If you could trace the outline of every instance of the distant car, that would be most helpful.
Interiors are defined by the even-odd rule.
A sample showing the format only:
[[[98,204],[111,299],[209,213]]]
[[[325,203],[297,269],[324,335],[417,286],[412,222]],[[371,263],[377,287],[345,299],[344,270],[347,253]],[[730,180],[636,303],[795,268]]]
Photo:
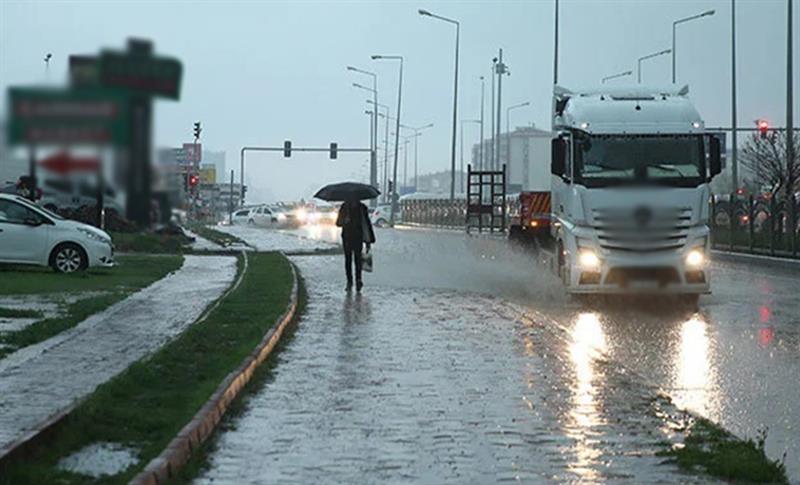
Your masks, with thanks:
[[[302,216],[298,218],[298,214],[297,210],[287,207],[271,207],[270,209],[274,218],[274,227],[281,228],[296,228],[301,226],[305,220],[305,213],[301,212]]]
[[[371,210],[370,219],[373,225],[377,227],[389,227],[391,219],[391,204],[381,204]],[[395,223],[402,221],[402,214],[398,205],[395,217]]]
[[[333,206],[317,206],[315,212],[315,223],[320,224],[326,225],[335,224],[338,214],[338,209]]]
[[[27,264],[45,266],[50,266],[57,272],[70,273],[97,266],[109,267],[114,265],[112,238],[105,232],[92,226],[63,218],[18,196],[0,193],[0,263]]]
[[[232,221],[234,225],[239,224],[239,225],[246,224],[253,224],[256,222],[253,220],[251,220],[250,215],[251,209],[247,208],[243,208],[235,211],[232,216]]]

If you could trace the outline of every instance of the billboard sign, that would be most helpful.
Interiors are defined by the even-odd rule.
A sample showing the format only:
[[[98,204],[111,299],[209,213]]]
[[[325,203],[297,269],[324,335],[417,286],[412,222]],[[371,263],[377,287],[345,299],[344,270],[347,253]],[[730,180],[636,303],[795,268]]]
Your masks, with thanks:
[[[122,145],[128,142],[128,104],[125,96],[117,91],[102,89],[77,90],[44,88],[13,88],[8,89],[9,103],[8,143],[13,144],[58,144],[62,143],[75,144],[111,144]]]

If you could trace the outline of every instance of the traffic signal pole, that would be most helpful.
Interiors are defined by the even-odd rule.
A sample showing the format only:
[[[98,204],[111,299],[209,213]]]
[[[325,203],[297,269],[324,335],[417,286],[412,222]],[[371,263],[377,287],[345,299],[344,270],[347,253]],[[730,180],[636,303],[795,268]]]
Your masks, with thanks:
[[[277,147],[253,146],[242,147],[240,151],[240,205],[244,205],[245,192],[244,187],[245,159],[245,155],[247,151],[260,152],[286,152],[287,145]],[[288,145],[289,151],[289,157],[293,151],[302,152],[328,152],[333,160],[337,158],[333,153],[340,152],[345,152],[368,153],[372,152],[372,148],[355,148],[339,147],[334,143],[327,147],[322,148],[318,147],[292,147],[290,141]]]

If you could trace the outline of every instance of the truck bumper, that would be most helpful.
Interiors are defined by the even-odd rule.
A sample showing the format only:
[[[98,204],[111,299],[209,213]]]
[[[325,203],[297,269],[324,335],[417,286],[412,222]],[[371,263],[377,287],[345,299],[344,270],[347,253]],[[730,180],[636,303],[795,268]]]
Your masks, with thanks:
[[[568,274],[564,275],[568,293],[579,294],[703,294],[710,293],[710,277],[707,248],[703,250],[703,263],[691,266],[686,263],[687,254],[691,249],[666,255],[600,255],[598,267],[588,268],[581,264],[580,258],[572,258],[571,264],[567,266]]]

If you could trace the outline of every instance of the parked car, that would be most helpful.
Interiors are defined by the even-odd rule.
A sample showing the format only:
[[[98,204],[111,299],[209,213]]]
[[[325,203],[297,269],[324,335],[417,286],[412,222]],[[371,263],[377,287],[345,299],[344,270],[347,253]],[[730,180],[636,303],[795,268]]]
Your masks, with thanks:
[[[63,218],[19,196],[7,194],[0,194],[0,263],[28,264],[52,267],[56,272],[69,273],[96,266],[109,267],[114,265],[112,239],[106,232],[89,225]]]
[[[389,227],[391,218],[391,204],[381,204],[371,210],[370,214],[371,222],[375,227]],[[395,213],[395,223],[402,221],[402,213],[398,204],[396,215]]]

